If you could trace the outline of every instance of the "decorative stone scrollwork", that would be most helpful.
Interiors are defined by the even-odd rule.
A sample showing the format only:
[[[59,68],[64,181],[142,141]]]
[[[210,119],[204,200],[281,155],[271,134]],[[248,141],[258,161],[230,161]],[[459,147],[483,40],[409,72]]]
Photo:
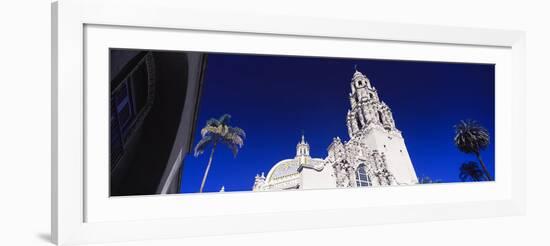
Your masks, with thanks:
[[[343,144],[339,138],[334,138],[332,143],[329,147],[329,154],[325,160],[327,165],[333,167],[334,172],[334,176],[336,180],[337,187],[354,187],[355,182],[356,168],[361,164],[365,165],[367,171],[367,175],[371,178],[373,185],[392,185],[396,184],[395,179],[391,173],[387,168],[386,157],[384,153],[377,150],[369,149],[365,140],[367,129],[359,131],[350,141],[344,143]]]
[[[352,185],[352,174],[353,169],[346,160],[341,162],[335,163],[333,165],[334,172],[336,179],[336,183],[337,187],[351,187]]]

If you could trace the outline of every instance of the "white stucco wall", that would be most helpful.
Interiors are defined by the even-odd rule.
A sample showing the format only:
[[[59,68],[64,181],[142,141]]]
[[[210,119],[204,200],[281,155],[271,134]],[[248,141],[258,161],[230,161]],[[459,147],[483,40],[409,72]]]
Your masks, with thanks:
[[[301,182],[300,189],[322,189],[335,188],[336,184],[335,180],[332,174],[332,167],[326,165],[322,170],[318,171],[314,169],[310,168],[303,168],[301,171],[301,175],[302,179]]]
[[[388,170],[393,174],[398,184],[414,184],[418,182],[418,180],[405,143],[403,138],[398,134],[393,134],[378,128],[373,128],[370,133],[366,136],[365,140],[370,148],[377,150],[385,155]]]

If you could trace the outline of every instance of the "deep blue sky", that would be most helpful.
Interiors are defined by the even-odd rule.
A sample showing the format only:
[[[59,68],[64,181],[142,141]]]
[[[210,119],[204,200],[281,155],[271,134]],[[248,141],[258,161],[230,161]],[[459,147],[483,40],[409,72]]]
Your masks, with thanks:
[[[199,112],[195,143],[200,140],[200,131],[207,119],[227,113],[233,116],[231,124],[245,130],[247,134],[244,146],[235,159],[225,146],[218,146],[204,191],[218,191],[224,184],[226,191],[250,191],[256,174],[269,171],[272,166],[280,160],[294,157],[302,129],[311,148],[311,156],[324,159],[327,154],[326,149],[334,137],[338,136],[347,142],[346,112],[350,108],[348,96],[355,65],[369,78],[378,91],[380,97],[392,110],[396,125],[402,132],[415,169],[418,176],[426,176],[445,182],[457,182],[460,164],[469,160],[476,160],[474,156],[460,153],[453,144],[454,125],[464,119],[472,119],[479,122],[489,130],[491,137],[491,146],[481,154],[490,171],[494,175],[494,65],[381,60],[245,55],[209,54]],[[184,161],[181,191],[185,193],[198,191],[210,152],[209,150],[197,158],[189,154]]]

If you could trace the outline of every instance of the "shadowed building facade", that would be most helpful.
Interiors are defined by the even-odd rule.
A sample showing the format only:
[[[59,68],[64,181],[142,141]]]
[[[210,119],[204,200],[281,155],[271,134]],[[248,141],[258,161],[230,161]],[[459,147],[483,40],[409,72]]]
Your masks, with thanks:
[[[110,196],[178,193],[183,156],[190,151],[195,124],[199,96],[205,68],[206,54],[194,52],[171,52],[110,49],[110,192]]]

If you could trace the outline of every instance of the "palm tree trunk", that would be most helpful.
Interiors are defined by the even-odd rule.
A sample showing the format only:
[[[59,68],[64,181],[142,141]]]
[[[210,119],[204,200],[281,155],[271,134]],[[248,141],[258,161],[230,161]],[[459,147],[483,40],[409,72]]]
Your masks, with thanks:
[[[209,170],[211,166],[214,154],[216,147],[217,143],[216,141],[213,145],[209,159],[207,167],[204,174],[200,188],[199,193],[202,193],[203,191],[204,186],[209,172]]]
[[[489,181],[493,181],[493,179],[485,165],[481,158],[481,155],[478,153],[476,153],[476,157],[477,157],[480,163],[485,174]]]

